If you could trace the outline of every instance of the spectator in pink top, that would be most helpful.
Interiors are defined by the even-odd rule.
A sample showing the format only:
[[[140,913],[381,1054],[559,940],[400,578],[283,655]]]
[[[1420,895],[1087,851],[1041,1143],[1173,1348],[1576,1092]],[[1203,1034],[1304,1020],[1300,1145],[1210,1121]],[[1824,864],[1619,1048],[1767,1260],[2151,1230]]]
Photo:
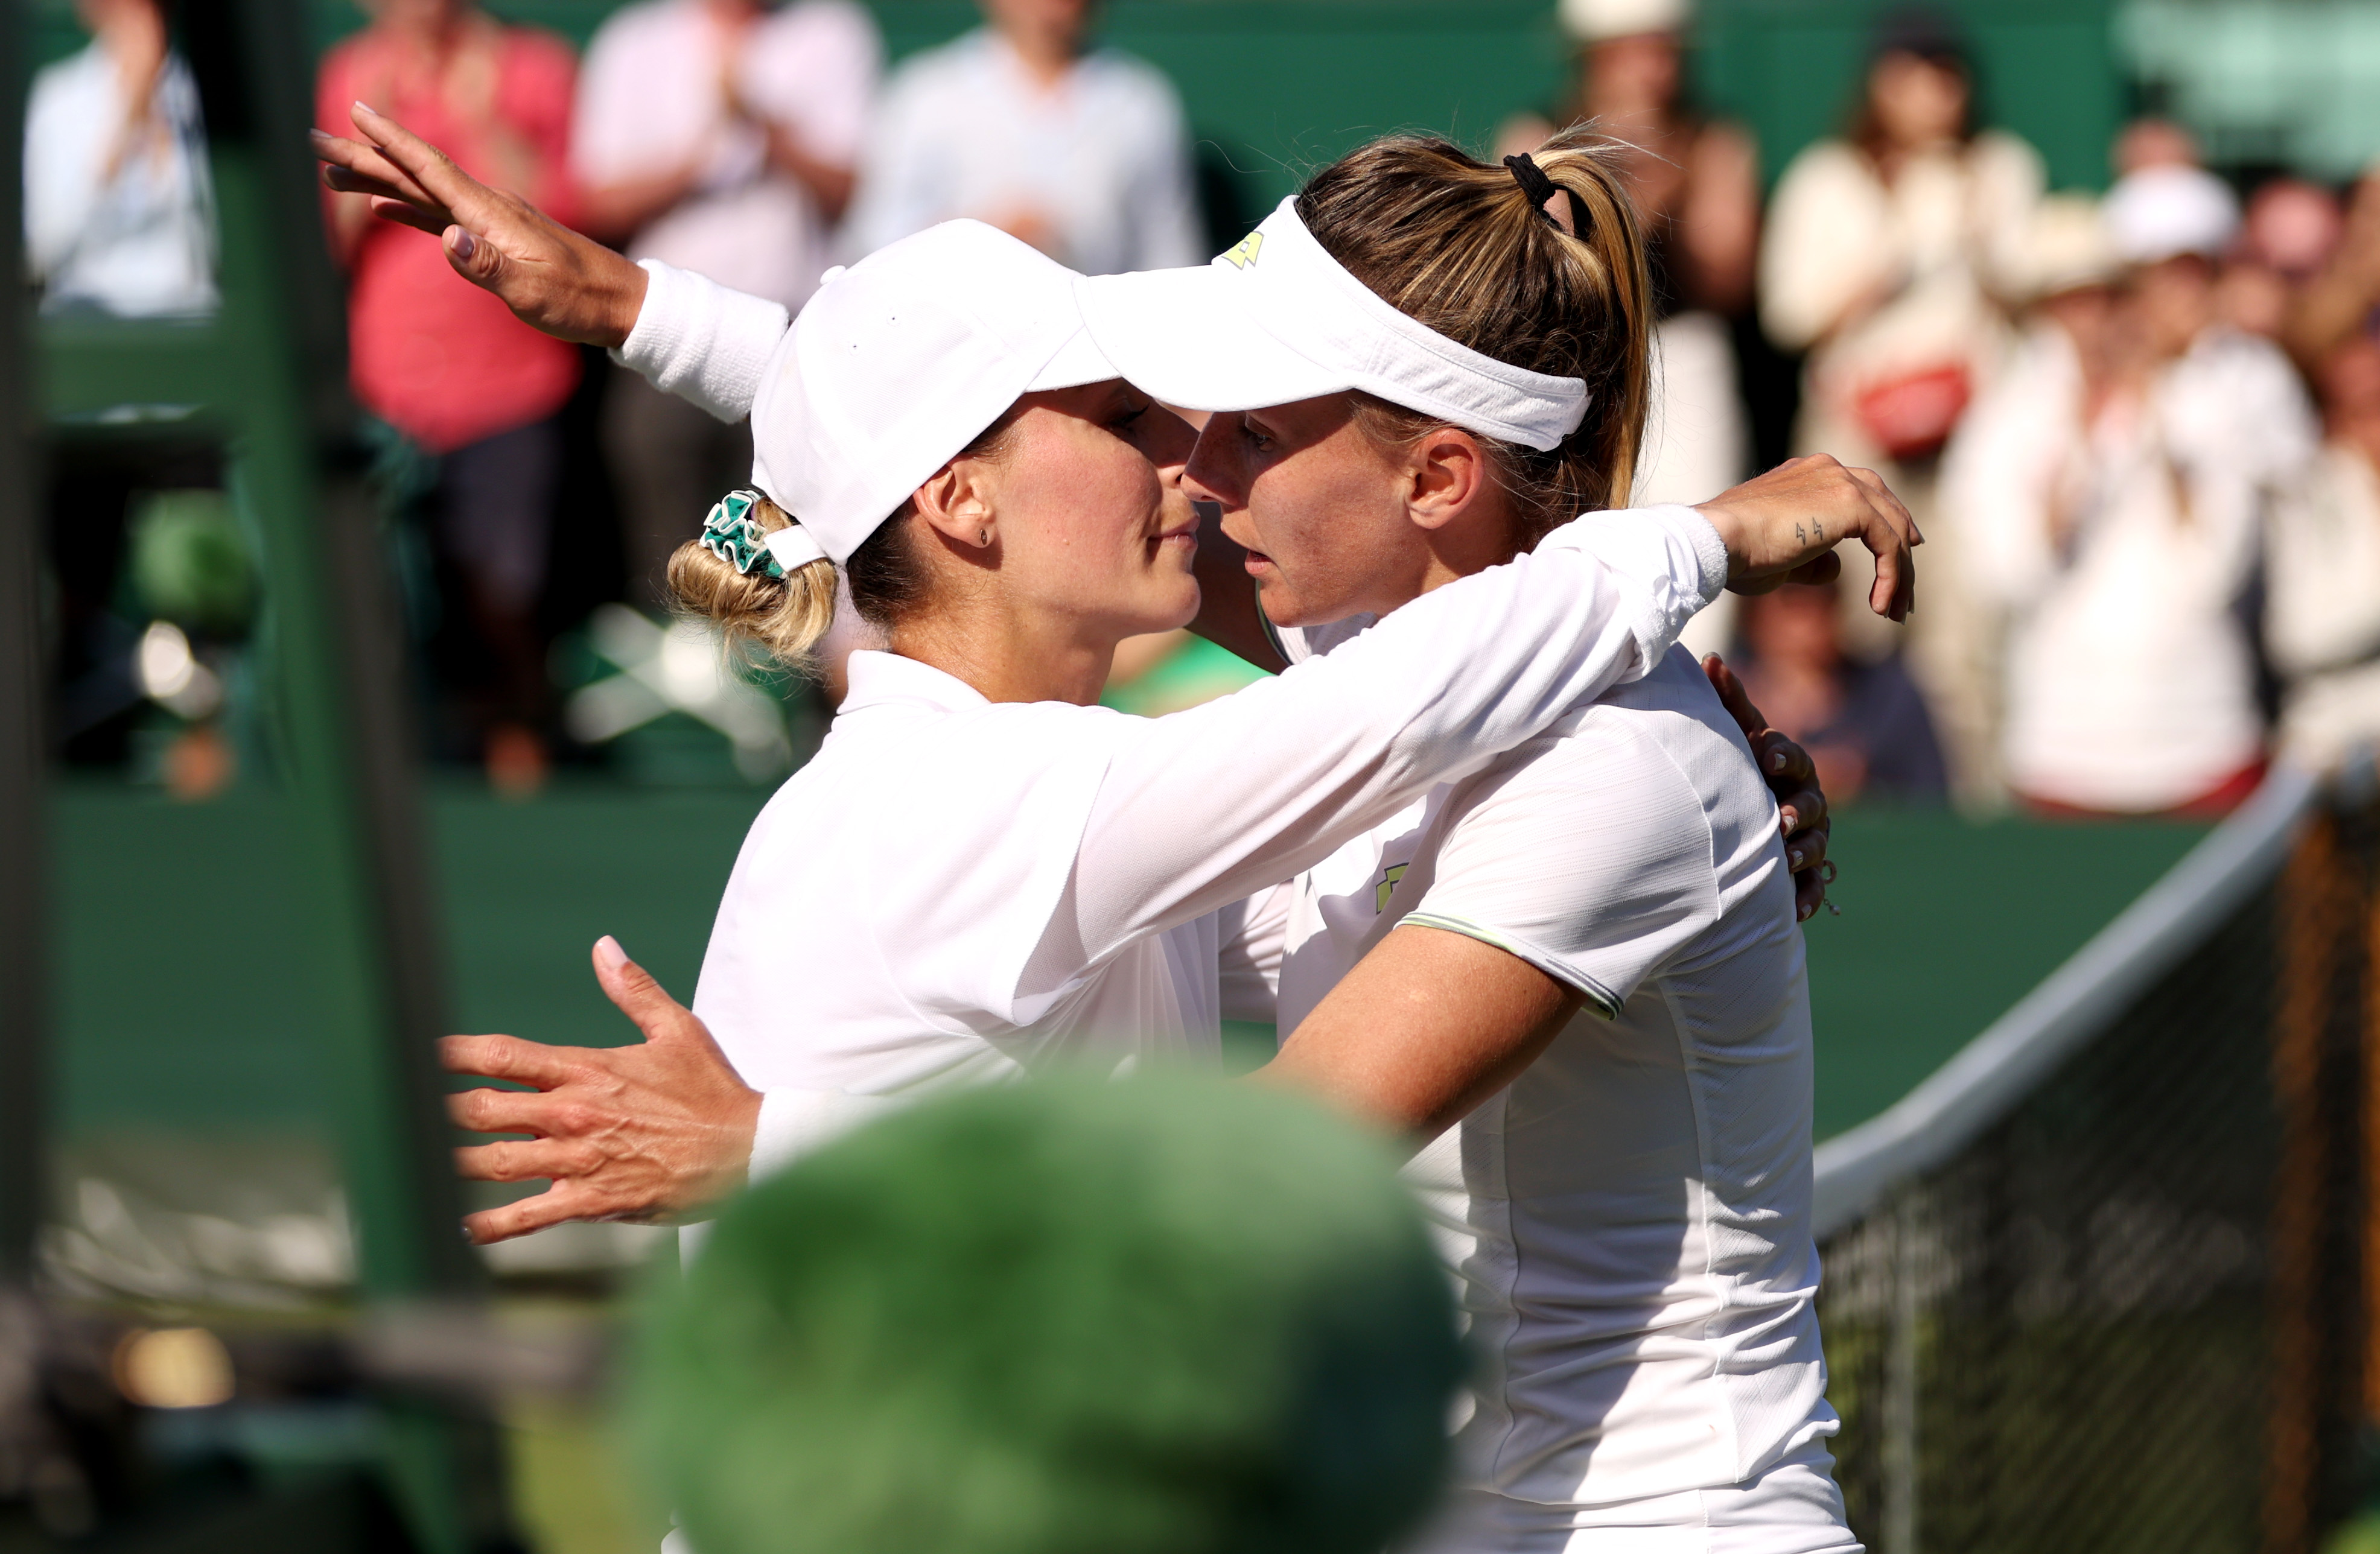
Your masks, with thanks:
[[[434,237],[371,218],[362,196],[331,195],[328,212],[334,249],[348,270],[352,383],[364,405],[438,460],[431,537],[468,596],[460,602],[489,653],[493,684],[481,687],[474,711],[491,779],[506,790],[533,789],[543,778],[544,651],[534,629],[562,446],[556,417],[580,376],[577,349],[519,323],[495,297],[454,274]],[[466,0],[366,0],[373,23],[327,55],[319,72],[318,124],[342,133],[358,99],[424,129],[467,170],[489,184],[514,190],[566,221],[578,218],[566,164],[577,64],[568,43],[543,32],[498,23]]]

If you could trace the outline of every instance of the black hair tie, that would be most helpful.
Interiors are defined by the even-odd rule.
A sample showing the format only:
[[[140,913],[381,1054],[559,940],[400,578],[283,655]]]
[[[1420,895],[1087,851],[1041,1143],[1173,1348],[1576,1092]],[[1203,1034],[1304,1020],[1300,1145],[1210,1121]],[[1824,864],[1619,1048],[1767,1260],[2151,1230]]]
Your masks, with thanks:
[[[1535,162],[1531,154],[1524,152],[1505,157],[1503,163],[1532,204],[1549,225],[1561,231],[1560,223],[1545,206],[1559,194],[1565,196],[1572,219],[1572,228],[1568,236],[1583,237],[1588,226],[1584,203],[1577,192],[1552,181]]]

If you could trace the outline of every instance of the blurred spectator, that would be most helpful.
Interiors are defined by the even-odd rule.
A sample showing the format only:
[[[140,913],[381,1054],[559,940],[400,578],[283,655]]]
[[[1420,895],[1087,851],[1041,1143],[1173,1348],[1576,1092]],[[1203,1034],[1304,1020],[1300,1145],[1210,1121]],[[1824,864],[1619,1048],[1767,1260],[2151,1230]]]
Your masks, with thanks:
[[[571,164],[584,190],[587,228],[638,259],[656,259],[798,310],[832,261],[832,230],[851,199],[855,167],[881,67],[881,42],[868,10],[850,0],[796,0],[774,11],[755,0],[648,0],[613,14],[591,41],[572,130]],[[621,369],[607,383],[602,427],[622,498],[624,536],[634,592],[650,609],[664,606],[667,556],[695,535],[718,495],[748,480],[752,455],[747,428],[724,424]]]
[[[1560,21],[1578,48],[1572,96],[1549,116],[1520,115],[1500,131],[1497,156],[1532,150],[1557,129],[1589,119],[1613,139],[1646,226],[1653,281],[1659,302],[1654,399],[1633,499],[1642,504],[1704,502],[1744,477],[1750,443],[1730,321],[1750,310],[1760,220],[1757,155],[1749,136],[1735,126],[1707,121],[1693,111],[1684,86],[1683,35],[1693,20],[1690,0],[1562,0]],[[1689,626],[1688,641],[1699,653],[1725,646],[1734,596],[1730,594]]]
[[[197,316],[216,307],[214,221],[206,149],[195,81],[184,61],[169,48],[167,19],[158,0],[78,0],[75,15],[94,39],[87,48],[38,72],[31,82],[25,128],[23,179],[28,269],[43,289],[43,311],[90,309],[123,316]]]
[[[1939,801],[1946,795],[1947,776],[1938,743],[1924,699],[1896,656],[1864,662],[1847,658],[1842,650],[1839,588],[1793,586],[1743,600],[1739,617],[1740,648],[1732,665],[1772,723],[1810,750],[1829,799],[1840,804],[1866,794],[1907,800]]]
[[[2380,342],[2360,334],[2334,349],[2316,375],[2327,440],[2312,474],[2296,499],[2277,504],[2267,533],[2265,638],[2274,664],[2287,678],[2278,744],[2292,757],[2317,769],[2334,766],[2355,747],[2380,745]]]
[[[2226,322],[2244,332],[2278,339],[2285,333],[2297,292],[2323,270],[2344,233],[2344,217],[2337,198],[2321,187],[2295,177],[2277,177],[2263,183],[2249,200],[2240,237],[2225,264],[2219,285],[2219,310]]]
[[[1909,10],[1888,16],[1879,29],[1854,126],[1845,137],[1812,145],[1787,168],[1777,190],[1760,261],[1762,320],[1779,346],[1809,351],[1797,448],[1877,468],[1909,505],[1927,537],[1925,603],[1907,627],[1910,669],[1926,694],[1948,746],[1954,791],[1964,804],[1985,807],[1997,800],[1990,633],[1967,575],[1966,538],[1955,521],[1935,521],[1936,457],[1973,395],[1991,380],[2008,346],[2008,327],[1993,297],[2022,240],[2045,179],[2040,157],[2020,139],[1973,126],[1971,69],[1961,41],[1944,17]],[[1860,610],[1845,621],[1851,647],[1864,658],[1889,650],[1898,633]],[[1854,547],[1844,557],[1853,595],[1867,576],[1867,555]]]
[[[892,76],[868,144],[848,236],[857,251],[868,251],[941,221],[969,216],[999,226],[1081,272],[1099,273],[1196,264],[1208,257],[1195,197],[1181,105],[1170,82],[1148,64],[1111,49],[1086,50],[1094,0],[983,0],[989,26],[905,61]]]
[[[2252,791],[2264,761],[2252,655],[2238,606],[2254,565],[2262,520],[2276,496],[2296,487],[2313,453],[2313,422],[2297,377],[2277,348],[2219,322],[2215,260],[2235,237],[2239,209],[2226,186],[2205,171],[2168,162],[2127,174],[2105,201],[2103,254],[2045,277],[2024,345],[1961,430],[1945,471],[1946,506],[1967,516],[1973,564],[2010,611],[2005,753],[2010,784],[2037,807],[2053,812],[2217,814]]]
[[[329,215],[335,247],[349,270],[351,373],[362,403],[437,460],[429,524],[431,541],[459,581],[468,620],[487,648],[495,684],[475,687],[475,714],[490,779],[506,792],[535,788],[544,778],[545,652],[534,628],[562,454],[557,414],[580,376],[577,350],[521,324],[496,297],[453,273],[437,237],[371,217],[363,196],[330,195]],[[497,23],[466,0],[378,0],[371,24],[324,57],[318,81],[318,123],[346,131],[351,103],[363,100],[439,145],[477,178],[520,193],[564,222],[577,219],[565,163],[576,63],[567,43],[540,31]]]

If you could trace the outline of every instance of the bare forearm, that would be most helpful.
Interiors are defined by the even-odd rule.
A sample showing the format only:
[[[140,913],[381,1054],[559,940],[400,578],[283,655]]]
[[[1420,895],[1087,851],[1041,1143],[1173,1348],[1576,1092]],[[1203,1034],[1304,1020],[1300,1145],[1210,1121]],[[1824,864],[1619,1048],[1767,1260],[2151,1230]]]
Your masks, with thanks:
[[[1370,952],[1285,1041],[1278,1056],[1256,1074],[1259,1081],[1299,1088],[1421,1144],[1436,1136],[1511,1082],[1534,1062],[1579,1007],[1576,993],[1514,956],[1461,934],[1418,926],[1399,928]]]

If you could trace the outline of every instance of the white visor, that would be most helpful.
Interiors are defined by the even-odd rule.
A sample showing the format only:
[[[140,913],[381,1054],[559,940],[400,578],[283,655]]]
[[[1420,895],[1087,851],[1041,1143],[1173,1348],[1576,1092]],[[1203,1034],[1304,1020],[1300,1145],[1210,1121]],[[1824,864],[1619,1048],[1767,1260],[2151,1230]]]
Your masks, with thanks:
[[[1590,398],[1584,380],[1530,372],[1472,350],[1400,311],[1346,272],[1304,227],[1291,197],[1240,243],[1207,266],[1087,278],[1076,285],[1091,338],[1127,380],[1162,402],[1208,412],[1253,409],[1357,389],[1480,434],[1542,450],[1552,450],[1581,425]]]

